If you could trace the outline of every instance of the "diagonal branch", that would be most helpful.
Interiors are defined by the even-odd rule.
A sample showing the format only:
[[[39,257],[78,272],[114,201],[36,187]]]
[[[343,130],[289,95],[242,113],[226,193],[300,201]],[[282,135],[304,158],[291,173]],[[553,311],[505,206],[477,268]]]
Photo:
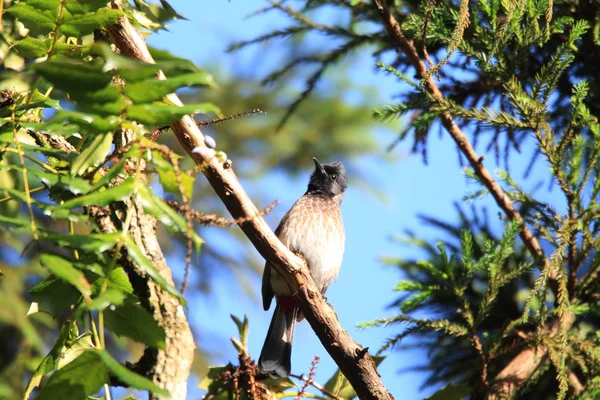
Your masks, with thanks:
[[[382,383],[374,362],[367,350],[355,342],[340,325],[334,310],[324,299],[314,283],[305,262],[295,255],[282,244],[262,218],[250,218],[239,225],[261,255],[274,266],[286,281],[294,293],[300,309],[326,349],[353,387],[360,399],[387,400],[394,399]],[[260,213],[247,195],[229,164],[225,164],[215,157],[215,151],[206,147],[204,143],[204,137],[191,116],[186,116],[173,124],[172,128],[182,146],[195,162],[204,166],[202,170],[211,185],[235,219],[254,217]],[[113,43],[124,55],[150,63],[154,63],[143,38],[132,26],[127,18],[123,17],[114,25],[110,36]],[[179,106],[183,104],[175,94],[169,94],[168,99]],[[192,153],[192,149],[199,146],[206,148],[201,155]],[[162,73],[157,78],[166,79]],[[111,3],[111,7],[117,7],[116,3]]]
[[[539,242],[527,225],[509,197],[505,195],[501,188],[483,164],[483,157],[478,156],[467,137],[458,126],[449,112],[444,112],[439,115],[443,126],[451,136],[481,181],[492,195],[498,205],[505,213],[510,220],[518,221],[523,226],[520,234],[521,238],[540,266],[543,272],[552,267],[544,253]],[[428,77],[425,81],[425,87],[428,93],[436,100],[442,103],[445,99],[435,82],[428,74],[427,68],[420,58],[412,41],[407,39],[398,22],[391,12],[385,0],[373,0],[373,4],[377,10],[390,37],[401,49],[415,69],[420,78]],[[547,349],[541,348],[536,351],[529,349],[524,350],[513,359],[500,373],[494,380],[494,385],[491,389],[491,396],[513,393],[521,387],[535,371],[547,354]],[[561,321],[565,330],[569,329],[574,322],[574,317],[570,312],[562,319],[552,321],[545,329],[556,335]],[[555,281],[559,273],[555,268],[549,271],[550,280]]]

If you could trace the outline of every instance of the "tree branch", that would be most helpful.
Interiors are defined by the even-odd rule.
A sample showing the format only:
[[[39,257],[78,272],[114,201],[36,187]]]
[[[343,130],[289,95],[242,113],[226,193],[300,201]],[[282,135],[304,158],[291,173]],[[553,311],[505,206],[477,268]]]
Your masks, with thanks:
[[[448,132],[481,181],[492,195],[498,205],[505,213],[510,220],[518,221],[521,225],[520,237],[541,267],[541,271],[552,267],[545,255],[538,240],[533,234],[514,205],[488,171],[483,164],[483,158],[478,156],[467,137],[458,126],[449,112],[444,112],[439,115],[443,126]],[[525,349],[514,358],[498,375],[494,380],[494,384],[491,388],[490,396],[511,394],[520,388],[531,376],[539,365],[546,357],[548,350],[544,347],[536,349]],[[407,39],[398,22],[391,12],[385,0],[373,0],[373,4],[377,10],[390,37],[401,49],[415,69],[420,78],[427,77],[427,68],[420,58],[412,41]],[[564,330],[569,329],[573,324],[575,319],[573,313],[569,313],[562,318],[554,320],[545,328],[554,335],[559,331],[561,319]],[[429,77],[425,82],[425,88],[435,100],[442,102],[444,97],[433,79]],[[558,274],[557,269],[553,269],[548,272],[550,280],[555,281]],[[555,293],[557,287],[551,287]]]
[[[362,399],[384,400],[393,398],[382,384],[374,362],[368,351],[354,341],[340,325],[334,310],[324,299],[314,283],[305,263],[282,244],[262,218],[254,218],[259,212],[242,187],[231,167],[214,157],[215,151],[206,147],[204,143],[204,137],[191,116],[186,116],[172,125],[173,130],[182,146],[195,162],[204,166],[202,171],[215,191],[234,218],[249,218],[239,225],[261,255],[272,264],[285,280],[294,293],[300,309],[326,349],[351,384],[358,395]],[[143,38],[131,25],[127,18],[123,17],[114,25],[110,32],[111,40],[124,55],[150,63],[154,63]],[[167,97],[175,104],[182,105],[180,99],[173,93]],[[206,148],[202,155],[192,153],[192,149],[199,146]],[[158,79],[165,79],[164,74],[160,73]],[[118,7],[113,1],[111,7]]]

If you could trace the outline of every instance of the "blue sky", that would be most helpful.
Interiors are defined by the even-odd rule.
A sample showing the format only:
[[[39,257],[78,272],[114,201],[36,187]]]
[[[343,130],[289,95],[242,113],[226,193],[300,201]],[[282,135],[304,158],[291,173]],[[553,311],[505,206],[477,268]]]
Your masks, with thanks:
[[[455,144],[446,133],[439,137],[436,132],[429,141],[428,153],[429,165],[424,165],[420,155],[410,154],[410,142],[399,144],[394,151],[397,156],[395,162],[381,162],[380,155],[366,157],[361,166],[388,198],[382,201],[350,184],[342,207],[347,237],[344,261],[339,279],[328,290],[328,300],[334,307],[342,325],[356,341],[374,351],[393,333],[400,331],[399,327],[381,329],[357,330],[358,323],[393,314],[386,306],[398,295],[391,291],[400,277],[396,270],[382,265],[378,259],[382,256],[412,257],[417,255],[414,250],[394,243],[390,238],[410,229],[425,239],[437,239],[435,230],[422,226],[416,215],[425,214],[451,221],[457,220],[453,203],[476,188],[469,185],[458,162]],[[149,44],[193,60],[200,66],[223,65],[235,68],[233,60],[250,62],[260,47],[234,56],[225,52],[227,45],[236,40],[249,39],[287,23],[279,14],[273,13],[246,20],[248,14],[268,4],[259,0],[195,2],[172,0],[170,4],[190,21],[177,21],[165,32],[149,37]],[[228,339],[238,333],[228,314],[240,316],[247,314],[250,320],[249,348],[253,357],[258,357],[271,316],[272,311],[264,312],[258,298],[251,298],[232,289],[229,279],[217,280],[213,295],[208,298],[194,296],[189,299],[190,321],[203,335],[195,340],[204,346],[219,349],[213,364],[221,365],[238,358]],[[379,369],[383,382],[397,399],[421,399],[432,393],[434,388],[419,389],[425,376],[418,372],[397,372],[427,362],[426,356],[419,350],[392,353]],[[316,381],[324,383],[336,368],[307,323],[297,325],[292,361],[292,371],[298,374],[307,373],[314,355],[320,356]],[[263,185],[282,202],[266,219],[274,229],[283,214],[305,190],[310,170],[296,179],[273,177]],[[379,74],[373,68],[375,61],[368,52],[363,52],[354,63],[351,76],[364,83],[378,85],[381,104],[389,102],[402,87]],[[528,157],[513,157],[511,166],[517,177],[529,161]],[[498,209],[489,198],[478,202],[487,207],[492,221],[497,218]],[[190,398],[198,398],[202,392],[196,388],[198,380],[190,380]],[[496,167],[492,156],[485,163],[492,172]],[[548,166],[538,161],[535,169],[540,172]],[[260,282],[258,277],[253,284],[259,294]],[[389,141],[381,142],[381,156]],[[547,195],[556,201],[557,190]],[[537,181],[533,177],[525,187],[530,187]],[[226,107],[219,105],[227,115]],[[239,68],[252,68],[250,64]]]

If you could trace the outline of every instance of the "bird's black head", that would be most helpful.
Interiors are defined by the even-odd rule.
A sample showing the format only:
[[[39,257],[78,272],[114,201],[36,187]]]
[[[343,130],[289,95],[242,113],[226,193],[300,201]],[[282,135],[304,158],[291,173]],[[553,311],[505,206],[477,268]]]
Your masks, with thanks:
[[[344,192],[347,186],[347,180],[345,168],[340,161],[329,164],[321,164],[318,159],[312,157],[315,164],[315,170],[311,176],[308,187],[307,193],[322,194],[329,196],[335,196]]]

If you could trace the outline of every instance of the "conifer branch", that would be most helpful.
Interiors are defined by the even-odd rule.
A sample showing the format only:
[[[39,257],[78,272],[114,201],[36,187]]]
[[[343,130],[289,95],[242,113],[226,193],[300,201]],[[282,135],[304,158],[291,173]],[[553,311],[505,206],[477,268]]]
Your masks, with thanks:
[[[460,151],[466,158],[478,177],[510,220],[514,220],[521,224],[522,228],[520,236],[542,270],[552,281],[556,281],[560,273],[549,261],[545,255],[539,242],[527,225],[509,197],[505,195],[503,191],[483,164],[483,158],[477,155],[469,140],[455,122],[451,114],[446,111],[439,114],[442,124],[456,143]],[[548,354],[547,347],[540,346],[536,349],[527,348],[520,353],[496,376],[489,395],[501,397],[513,393],[525,384]],[[424,63],[420,58],[414,43],[406,38],[400,25],[384,0],[373,0],[373,4],[377,10],[390,37],[401,49],[415,69],[419,77],[424,78],[424,88],[435,101],[444,104],[446,100],[431,76]],[[544,328],[550,333],[554,335],[561,331],[566,331],[572,326],[575,320],[574,314],[570,312],[560,318],[555,319]],[[557,287],[551,286],[556,293]]]

